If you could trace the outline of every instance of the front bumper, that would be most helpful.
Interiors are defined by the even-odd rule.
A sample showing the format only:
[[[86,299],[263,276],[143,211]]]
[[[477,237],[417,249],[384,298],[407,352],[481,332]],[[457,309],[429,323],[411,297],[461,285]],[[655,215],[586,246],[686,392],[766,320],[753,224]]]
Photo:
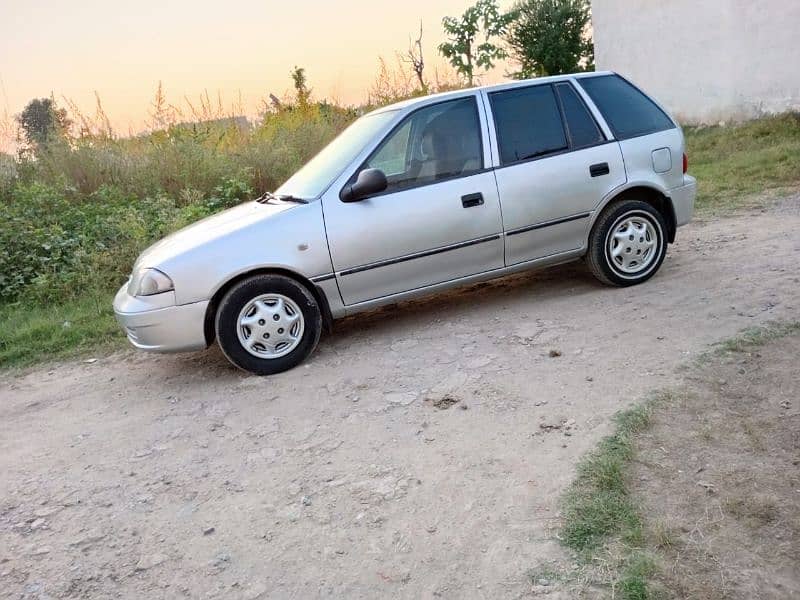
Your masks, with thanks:
[[[209,301],[181,305],[175,305],[174,291],[147,297],[133,297],[127,293],[127,282],[116,294],[113,305],[115,316],[133,345],[142,350],[158,352],[178,352],[200,350],[207,346],[204,329],[205,317]]]
[[[684,175],[684,184],[678,187],[671,189],[669,193],[672,201],[676,222],[676,226],[681,226],[687,224],[691,219],[693,214],[697,187],[696,179],[689,175]]]

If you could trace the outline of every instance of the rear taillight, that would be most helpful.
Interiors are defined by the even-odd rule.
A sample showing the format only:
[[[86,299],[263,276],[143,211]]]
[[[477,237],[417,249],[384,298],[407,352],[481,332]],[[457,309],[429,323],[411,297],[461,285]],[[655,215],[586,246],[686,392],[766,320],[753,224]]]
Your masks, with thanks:
[[[686,174],[688,170],[688,158],[686,153],[683,153],[683,163],[682,170],[683,168],[683,173]]]

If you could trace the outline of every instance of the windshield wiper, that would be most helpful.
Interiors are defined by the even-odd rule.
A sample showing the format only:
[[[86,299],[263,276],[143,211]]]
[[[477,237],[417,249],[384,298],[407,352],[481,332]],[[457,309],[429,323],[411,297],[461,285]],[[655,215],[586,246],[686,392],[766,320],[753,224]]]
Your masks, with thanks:
[[[308,204],[309,200],[302,198],[297,197],[290,195],[280,195],[276,197],[282,201],[299,203],[300,204]]]
[[[310,201],[306,199],[300,198],[290,195],[276,195],[270,192],[265,192],[263,195],[255,199],[255,201],[263,204],[267,204],[271,202],[278,202],[282,201],[287,202],[293,202],[301,204],[306,204]]]

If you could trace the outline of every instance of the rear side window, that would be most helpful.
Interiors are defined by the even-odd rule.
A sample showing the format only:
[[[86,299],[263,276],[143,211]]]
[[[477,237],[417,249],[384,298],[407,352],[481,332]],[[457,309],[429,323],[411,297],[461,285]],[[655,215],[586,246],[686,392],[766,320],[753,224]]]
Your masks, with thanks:
[[[632,85],[617,75],[605,75],[594,77],[582,78],[578,80],[604,116],[617,139],[625,139],[674,128],[675,126],[669,118],[653,101]]]
[[[570,83],[556,84],[556,89],[562,105],[572,149],[578,149],[604,142],[605,139],[597,124]]]
[[[555,94],[551,85],[539,85],[526,88],[497,92],[490,95],[498,139],[501,161],[504,165],[568,149],[568,144]]]

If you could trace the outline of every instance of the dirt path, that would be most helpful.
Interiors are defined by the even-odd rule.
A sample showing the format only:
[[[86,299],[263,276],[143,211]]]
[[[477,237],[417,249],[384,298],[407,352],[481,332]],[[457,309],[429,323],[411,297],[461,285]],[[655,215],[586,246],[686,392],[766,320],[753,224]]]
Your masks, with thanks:
[[[554,537],[558,496],[570,480],[575,461],[607,431],[609,416],[650,389],[674,382],[674,368],[711,343],[752,324],[800,316],[800,196],[767,211],[682,228],[658,276],[633,290],[601,288],[580,264],[510,278],[341,322],[305,367],[271,378],[254,378],[229,368],[215,348],[200,355],[156,356],[124,352],[88,364],[77,362],[0,379],[0,589],[11,597],[374,598],[516,598],[532,593],[525,571],[563,553]]]

